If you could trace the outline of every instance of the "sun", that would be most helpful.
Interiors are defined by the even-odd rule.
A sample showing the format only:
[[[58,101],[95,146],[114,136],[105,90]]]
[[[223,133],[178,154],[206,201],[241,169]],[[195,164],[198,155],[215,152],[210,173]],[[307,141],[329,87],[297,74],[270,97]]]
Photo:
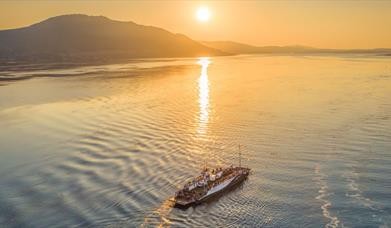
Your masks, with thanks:
[[[198,7],[196,14],[197,20],[201,22],[205,22],[209,21],[211,14],[208,8],[206,7],[200,7],[199,9]]]

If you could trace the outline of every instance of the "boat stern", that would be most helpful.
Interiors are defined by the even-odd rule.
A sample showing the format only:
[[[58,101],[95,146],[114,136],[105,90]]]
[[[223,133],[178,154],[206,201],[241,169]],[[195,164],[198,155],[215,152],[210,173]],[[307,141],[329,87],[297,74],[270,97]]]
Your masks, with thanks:
[[[196,202],[194,201],[187,201],[179,199],[175,199],[175,202],[174,207],[178,208],[185,209],[191,206],[196,204]]]

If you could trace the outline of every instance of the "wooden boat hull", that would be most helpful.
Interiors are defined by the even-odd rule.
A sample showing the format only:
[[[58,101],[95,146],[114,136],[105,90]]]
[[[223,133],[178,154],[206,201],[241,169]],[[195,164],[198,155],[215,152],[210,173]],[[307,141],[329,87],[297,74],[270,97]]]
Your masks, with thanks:
[[[200,199],[201,200],[196,200],[191,202],[187,202],[185,203],[176,201],[174,207],[184,209],[186,209],[192,206],[195,206],[210,200],[215,199],[220,196],[225,192],[236,187],[245,180],[246,180],[249,174],[249,172],[244,174],[239,175],[234,179],[224,188],[205,197]]]

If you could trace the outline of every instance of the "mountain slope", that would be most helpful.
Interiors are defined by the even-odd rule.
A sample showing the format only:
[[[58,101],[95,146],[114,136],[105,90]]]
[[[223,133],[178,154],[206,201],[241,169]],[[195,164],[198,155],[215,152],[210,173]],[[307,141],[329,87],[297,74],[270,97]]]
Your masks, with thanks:
[[[355,54],[353,53],[362,54],[384,54],[391,53],[391,49],[384,48],[372,49],[323,49],[297,45],[295,46],[254,46],[235,42],[227,41],[201,41],[201,43],[212,48],[215,48],[229,53],[236,54],[257,54],[255,53],[264,54],[305,54],[316,53],[345,54]]]
[[[75,60],[132,58],[165,57],[190,57],[207,55],[209,56],[226,54],[221,51],[203,45],[181,34],[174,34],[157,27],[139,25],[132,22],[123,22],[111,20],[105,17],[99,16],[73,15],[65,15],[51,18],[36,24],[27,27],[16,29],[0,31],[0,58],[11,60],[66,60],[70,59]]]

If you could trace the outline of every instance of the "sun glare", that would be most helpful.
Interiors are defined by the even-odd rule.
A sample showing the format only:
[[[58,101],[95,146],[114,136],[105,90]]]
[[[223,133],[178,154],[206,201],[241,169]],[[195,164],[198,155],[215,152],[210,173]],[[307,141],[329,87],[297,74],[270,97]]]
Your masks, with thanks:
[[[199,91],[199,107],[200,109],[198,134],[205,134],[207,131],[209,115],[209,86],[208,71],[207,73],[208,66],[211,62],[209,58],[207,57],[201,57],[197,63],[202,66],[201,67],[201,74],[200,74],[198,87]]]
[[[198,9],[196,13],[197,20],[202,21],[200,22],[205,22],[209,21],[211,14],[208,8],[206,7],[202,7],[198,8]]]

